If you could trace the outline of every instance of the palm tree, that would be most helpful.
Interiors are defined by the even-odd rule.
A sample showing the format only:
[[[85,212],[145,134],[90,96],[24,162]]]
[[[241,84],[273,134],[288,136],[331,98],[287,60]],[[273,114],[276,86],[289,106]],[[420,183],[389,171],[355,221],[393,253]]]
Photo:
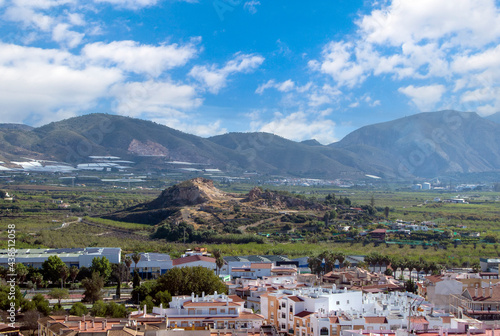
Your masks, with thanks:
[[[75,281],[77,276],[78,276],[79,270],[77,266],[73,265],[69,270],[69,275],[72,280],[73,285]]]
[[[132,260],[130,256],[125,256],[124,260],[124,264],[126,265],[129,276],[130,276],[130,267],[132,263]]]
[[[339,252],[335,254],[335,258],[339,261],[339,267],[342,268],[344,267],[345,261],[345,254],[343,252]]]
[[[141,260],[141,254],[137,252],[136,252],[132,254],[131,259],[133,260],[134,264],[134,272],[135,272],[137,267],[137,263]]]
[[[38,272],[34,272],[31,277],[31,281],[35,284],[36,287],[34,288],[38,289],[40,285],[43,281],[43,277],[41,273]]]
[[[59,273],[61,280],[61,290],[64,286],[65,282],[68,277],[70,273],[69,268],[65,265],[60,267],[59,268]]]
[[[220,249],[214,249],[212,253],[214,257],[216,260],[216,274],[219,275],[220,271],[220,270],[224,265],[224,260],[222,257],[222,253]]]
[[[321,275],[322,271],[322,260],[319,256],[317,257],[309,257],[308,260],[308,264],[310,269],[312,273],[317,275],[318,277]]]
[[[318,256],[322,262],[323,258],[325,262],[323,273],[327,273],[333,270],[335,266],[336,255],[333,252],[329,251],[324,251]]]

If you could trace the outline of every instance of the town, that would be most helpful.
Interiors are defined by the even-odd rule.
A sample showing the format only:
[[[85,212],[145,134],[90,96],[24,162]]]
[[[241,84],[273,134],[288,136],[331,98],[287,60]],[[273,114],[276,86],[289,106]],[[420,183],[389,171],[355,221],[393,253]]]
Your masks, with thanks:
[[[488,335],[494,332],[500,309],[499,259],[481,259],[481,269],[476,272],[469,269],[439,270],[428,271],[416,268],[396,268],[389,262],[371,257],[335,255],[320,260],[318,273],[313,272],[313,258],[290,259],[282,255],[223,256],[216,250],[209,252],[205,247],[188,250],[179,258],[171,259],[168,254],[152,253],[138,253],[122,255],[121,248],[92,247],[79,249],[23,249],[18,251],[15,271],[19,286],[16,290],[16,309],[20,309],[25,324],[4,324],[1,330],[5,334],[17,336],[22,329],[48,336],[73,335],[168,335],[172,334],[205,335],[297,335],[301,336],[332,335],[399,335],[403,332],[431,335],[463,334]],[[0,266],[8,268],[8,252],[0,250]],[[10,305],[5,295],[0,303],[4,307]]]

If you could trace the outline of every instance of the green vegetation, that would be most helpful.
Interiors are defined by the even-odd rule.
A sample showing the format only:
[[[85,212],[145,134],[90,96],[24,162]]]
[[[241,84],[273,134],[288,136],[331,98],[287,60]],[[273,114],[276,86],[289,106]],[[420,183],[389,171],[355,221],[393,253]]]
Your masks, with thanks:
[[[199,216],[195,219],[196,226],[180,221],[176,223],[166,222],[156,226],[146,224],[128,223],[94,217],[101,214],[114,212],[154,199],[159,191],[132,190],[125,192],[114,190],[94,190],[89,188],[31,189],[27,187],[6,190],[15,196],[15,202],[0,200],[0,223],[16,225],[16,248],[50,247],[119,246],[127,253],[136,251],[169,253],[175,257],[185,249],[203,244],[219,249],[225,255],[252,254],[286,254],[292,257],[315,256],[327,249],[335,253],[356,254],[368,254],[374,252],[390,256],[405,255],[413,261],[421,257],[446,265],[471,265],[481,257],[496,257],[500,255],[499,249],[500,195],[496,192],[473,191],[463,195],[442,191],[395,191],[389,184],[386,190],[369,188],[351,189],[341,189],[329,187],[273,187],[283,196],[297,196],[303,199],[312,199],[326,206],[326,210],[292,210],[277,216],[272,213],[251,213],[244,205],[236,204],[232,209],[224,210],[219,214],[232,218],[219,227]],[[420,231],[412,232],[411,236],[392,231],[390,225],[397,219],[418,223],[425,221],[436,223],[436,227],[426,232]],[[44,280],[58,282],[67,271],[47,264],[44,279],[32,271],[25,275],[24,282],[30,281],[34,287],[44,286]],[[390,229],[385,241],[375,241],[366,236],[359,235],[364,231],[368,232],[377,228]],[[453,204],[432,201],[437,197],[441,199],[458,197],[466,196],[469,204]],[[251,184],[223,184],[227,191],[246,192],[252,188]],[[59,199],[69,204],[70,208],[59,208]],[[69,269],[66,281],[76,282]],[[0,247],[6,248],[6,240],[0,240]],[[17,274],[24,275],[26,270],[20,269]],[[6,231],[1,231],[0,237],[7,235]],[[355,212],[351,208],[362,209]]]

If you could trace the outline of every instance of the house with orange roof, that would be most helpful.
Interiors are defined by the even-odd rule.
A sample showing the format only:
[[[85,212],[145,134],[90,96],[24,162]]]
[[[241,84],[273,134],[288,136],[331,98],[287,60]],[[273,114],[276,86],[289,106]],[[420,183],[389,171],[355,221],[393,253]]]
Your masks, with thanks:
[[[172,267],[188,267],[201,266],[210,269],[215,270],[216,268],[216,259],[214,258],[201,255],[190,255],[192,256],[188,256],[179,258],[172,260]]]
[[[244,308],[245,301],[237,297],[231,295],[219,294],[216,292],[212,295],[203,295],[200,297],[193,294],[190,296],[177,296],[173,297],[169,308],[157,307],[153,307],[153,314],[161,318],[167,318],[167,327],[172,328],[180,328],[186,330],[203,330],[207,329],[220,330],[244,330],[250,333],[259,332],[261,327],[264,323],[264,317],[260,315],[253,313],[251,309]]]
[[[475,287],[468,287],[459,295],[455,294],[451,295],[450,302],[450,308],[452,313],[459,317],[468,316],[482,321],[491,320],[500,320],[500,284],[494,284],[496,285],[491,284],[487,287],[482,287],[478,285]]]

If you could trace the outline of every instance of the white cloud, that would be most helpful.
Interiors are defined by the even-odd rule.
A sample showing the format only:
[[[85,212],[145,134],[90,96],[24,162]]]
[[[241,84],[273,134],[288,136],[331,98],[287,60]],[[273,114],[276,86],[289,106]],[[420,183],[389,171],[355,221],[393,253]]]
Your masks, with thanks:
[[[32,115],[37,115],[41,122],[52,121],[60,114],[71,115],[72,111],[82,111],[95,105],[99,98],[107,95],[110,86],[123,79],[121,71],[111,68],[104,68],[85,64],[80,58],[64,51],[26,47],[9,44],[0,44],[0,72],[2,76],[0,80],[0,100],[2,104],[2,116],[4,121],[20,122]]]
[[[319,88],[314,87],[310,90],[313,91],[308,95],[309,100],[308,105],[312,107],[317,107],[326,104],[330,104],[334,102],[342,93],[341,91],[327,84],[326,84]]]
[[[170,82],[158,82],[150,80],[146,82],[138,82],[120,83],[113,87],[111,93],[116,99],[118,103],[115,110],[118,114],[137,117],[145,113],[153,114],[157,116],[165,112],[170,115],[174,109],[187,109],[197,107],[201,105],[202,101],[197,95],[195,89],[189,85],[177,84]]]
[[[425,89],[415,91],[418,86],[425,87],[426,83],[437,79],[445,84],[447,94],[454,94],[458,96],[447,100],[459,101],[463,90],[478,89],[492,89],[500,84],[500,37],[500,8],[496,0],[423,0],[419,1],[395,0],[376,2],[370,14],[361,16],[357,22],[358,28],[355,34],[348,40],[337,40],[327,43],[324,47],[320,58],[308,61],[310,69],[327,75],[333,79],[338,87],[345,86],[349,88],[360,86],[368,78],[374,76],[392,76],[392,80],[423,80],[418,85],[402,88],[408,97],[424,93]],[[434,104],[423,104],[419,102],[418,107],[428,107]],[[437,91],[433,95],[443,98],[444,92],[439,96]]]
[[[283,115],[280,113],[275,114],[275,119],[269,122],[252,121],[251,126],[254,131],[259,130],[257,131],[272,133],[294,141],[301,141],[311,139],[315,139],[321,143],[328,144],[337,140],[334,134],[335,124],[333,121],[325,119],[321,116],[300,111],[287,115]]]
[[[115,41],[107,44],[100,42],[86,45],[83,49],[83,54],[88,58],[98,64],[107,65],[115,65],[126,71],[146,74],[156,77],[160,75],[165,71],[172,68],[184,65],[197,54],[197,49],[193,44],[189,44],[181,46],[177,44],[155,46],[149,45],[142,45],[137,42],[128,40],[129,41]]]
[[[435,106],[441,99],[442,95],[445,93],[446,89],[443,85],[433,85],[417,87],[410,85],[410,86],[399,88],[398,91],[408,96],[411,100],[417,107],[421,111],[428,111],[432,110]]]
[[[237,73],[248,73],[255,70],[264,62],[264,58],[262,56],[254,54],[236,54],[234,58],[226,63],[222,68],[218,68],[217,66],[213,65],[209,67],[205,66],[197,66],[193,67],[189,74],[191,76],[203,84],[208,91],[212,93],[217,94],[220,90],[226,86],[229,75]]]
[[[290,79],[283,82],[278,83],[274,80],[270,80],[267,82],[261,85],[257,88],[255,92],[259,94],[261,94],[266,90],[270,88],[274,88],[279,91],[282,92],[288,92],[296,88],[294,82]]]
[[[94,0],[95,3],[106,3],[114,5],[118,7],[132,9],[138,9],[155,5],[160,1],[158,0]]]
[[[354,102],[350,104],[347,106],[350,108],[355,108],[359,107],[360,103],[358,102]]]
[[[393,46],[399,46],[410,41],[416,43],[424,41],[437,41],[445,37],[447,45],[476,46],[491,42],[500,36],[500,28],[498,24],[499,12],[494,0],[442,0],[438,1],[430,0],[409,1],[393,0],[391,4],[378,10],[374,10],[371,15],[363,16],[358,23],[364,39],[371,43],[380,44],[388,43]]]
[[[255,8],[261,4],[260,1],[252,0],[250,1],[245,2],[244,6],[245,7],[243,8],[252,14],[256,14],[257,12],[257,8]]]
[[[323,50],[323,61],[320,65],[316,62],[311,62],[310,65],[313,69],[318,69],[322,72],[329,75],[342,86],[345,85],[352,87],[361,82],[364,81],[365,76],[363,67],[353,58],[354,46],[351,42],[330,42]]]
[[[159,123],[184,132],[197,135],[202,137],[206,137],[218,135],[227,133],[229,131],[225,128],[221,127],[221,121],[219,120],[209,123],[205,123],[201,124],[192,121],[193,117],[185,114],[179,118],[153,118],[152,120]]]
[[[69,25],[61,23],[55,26],[52,32],[53,40],[57,42],[70,48],[74,48],[80,44],[84,36],[84,34],[69,30]]]
[[[3,16],[5,20],[21,24],[23,34],[19,34],[16,42],[22,42],[28,44],[36,40],[48,37],[65,48],[75,48],[80,44],[85,34],[71,29],[75,26],[85,26],[86,23],[81,14],[71,13],[66,9],[64,15],[56,14],[54,8],[63,6],[71,8],[78,3],[74,0],[14,0],[7,7]]]

